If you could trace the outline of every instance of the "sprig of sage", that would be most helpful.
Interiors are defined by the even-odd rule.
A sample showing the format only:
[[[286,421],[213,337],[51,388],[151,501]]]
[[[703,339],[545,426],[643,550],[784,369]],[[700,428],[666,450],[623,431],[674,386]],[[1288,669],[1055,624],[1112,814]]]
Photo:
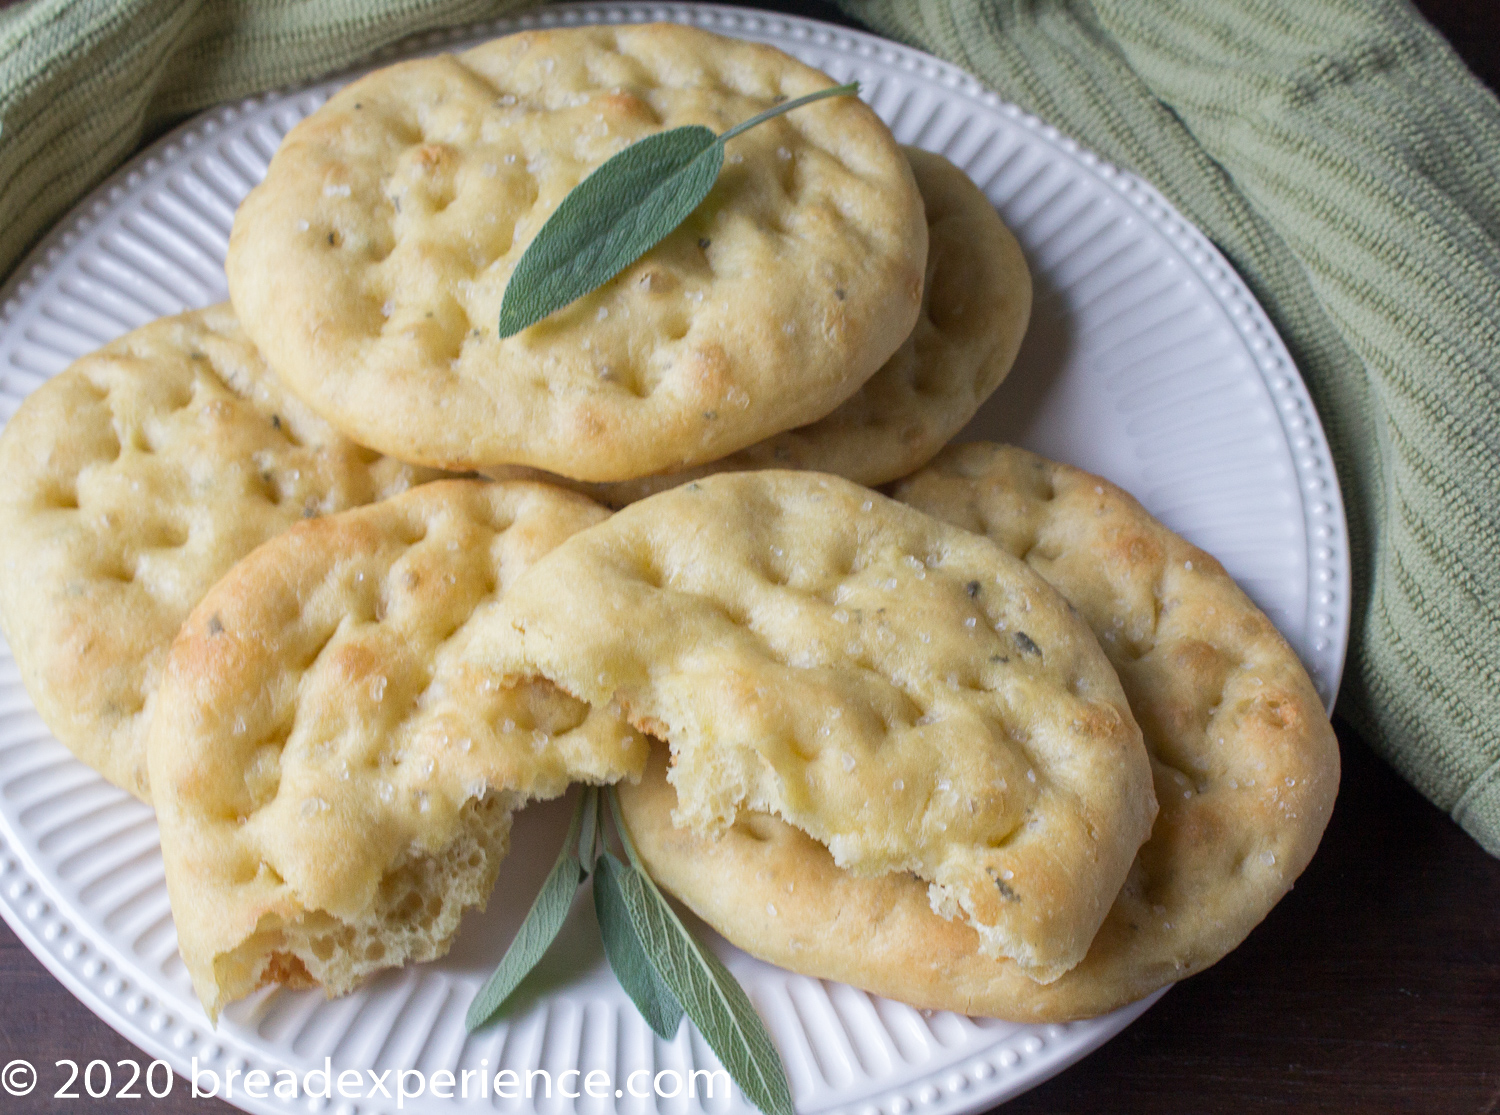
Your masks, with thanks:
[[[710,192],[722,168],[727,141],[772,118],[818,100],[835,96],[858,95],[858,82],[830,87],[774,106],[717,135],[701,124],[673,128],[642,138],[606,160],[564,197],[523,253],[509,279],[502,300],[498,328],[500,338],[510,337],[608,282],[677,228]]]
[[[667,985],[746,1098],[766,1115],[796,1115],[783,1064],[763,1024],[742,987],[717,957],[697,941],[662,895],[641,862],[622,817],[614,787],[604,790],[619,837],[630,861],[630,870],[619,864],[621,888],[631,925],[662,982]]]
[[[581,794],[559,857],[500,965],[472,1003],[465,1022],[471,1032],[501,1014],[510,1003],[510,994],[541,958],[563,924],[579,884],[592,873],[595,907],[607,957],[620,983],[655,1032],[666,1040],[675,1035],[686,1012],[742,1093],[765,1115],[795,1115],[783,1064],[748,996],[725,966],[691,934],[650,877],[625,826],[615,790],[587,787]],[[604,802],[629,862],[623,862],[608,849],[604,821]]]
[[[587,873],[579,857],[580,835],[588,818],[589,848],[587,855],[591,860],[598,809],[598,791],[594,786],[584,787],[575,808],[566,839],[552,868],[515,937],[494,972],[472,1001],[465,1019],[466,1029],[471,1032],[485,1025],[498,1015],[523,979],[538,964],[565,922],[577,890]]]
[[[653,1031],[665,1040],[671,1039],[678,1030],[684,1011],[673,991],[658,974],[635,928],[631,912],[640,884],[635,872],[607,850],[598,860],[594,878],[594,901],[606,955],[617,978]]]

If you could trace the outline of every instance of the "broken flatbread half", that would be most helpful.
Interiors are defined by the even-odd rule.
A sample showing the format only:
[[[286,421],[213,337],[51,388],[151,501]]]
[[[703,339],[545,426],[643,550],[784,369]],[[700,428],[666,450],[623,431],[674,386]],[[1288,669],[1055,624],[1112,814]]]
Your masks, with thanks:
[[[607,783],[639,773],[647,743],[609,709],[594,710],[542,681],[507,688],[464,653],[469,621],[483,618],[523,568],[568,535],[603,518],[607,512],[576,494],[534,484],[448,480],[370,506],[300,524],[236,564],[193,611],[172,648],[151,725],[149,760],[168,886],[181,953],[209,1016],[266,983],[321,987],[341,995],[374,970],[444,955],[466,907],[483,907],[506,849],[512,813],[530,800],[557,797],[574,781]]]
[[[620,788],[626,823],[653,877],[733,942],[760,958],[807,975],[838,980],[921,1007],[1030,1022],[1058,1022],[1103,1014],[1208,967],[1240,943],[1290,887],[1311,858],[1330,814],[1340,774],[1336,741],[1309,679],[1287,644],[1214,559],[1168,530],[1126,493],[1103,479],[1015,448],[980,444],[954,447],[896,490],[902,500],[967,529],[985,533],[1060,589],[1092,626],[1117,670],[1149,750],[1161,812],[1084,961],[1051,984],[1038,984],[1012,963],[984,957],[972,929],[932,914],[922,885],[907,875],[861,878],[839,868],[821,845],[774,816],[744,812],[718,841],[672,825],[676,797],[665,777],[665,755],[657,755],[640,785]]]
[[[541,677],[598,706],[618,704],[635,727],[671,742],[677,823],[708,837],[726,830],[742,810],[773,812],[828,847],[841,866],[866,877],[906,871],[921,879],[935,910],[974,928],[985,954],[1009,956],[1034,979],[1054,980],[1081,958],[1121,885],[1156,811],[1147,757],[1113,671],[1087,627],[1042,579],[999,546],[837,477],[807,472],[723,473],[635,503],[559,546],[520,578],[497,610],[507,621],[476,630],[476,654],[518,681]]]

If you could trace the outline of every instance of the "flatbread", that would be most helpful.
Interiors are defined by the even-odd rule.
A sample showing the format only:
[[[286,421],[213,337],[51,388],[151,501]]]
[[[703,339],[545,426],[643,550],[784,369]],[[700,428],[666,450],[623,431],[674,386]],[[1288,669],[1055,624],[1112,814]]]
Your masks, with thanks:
[[[496,478],[551,479],[614,508],[720,471],[789,468],[829,472],[871,487],[908,475],[935,455],[970,419],[1004,379],[1013,364],[1029,320],[1032,292],[1030,275],[1021,248],[985,196],[960,169],[941,156],[914,148],[905,148],[925,204],[929,246],[921,312],[914,330],[878,372],[836,410],[809,425],[779,433],[753,446],[694,469],[608,484],[584,484],[526,470],[497,471]]]
[[[975,927],[987,953],[1010,956],[1036,980],[1054,979],[1083,956],[1156,812],[1147,760],[1118,682],[1090,632],[1045,582],[1000,548],[837,477],[807,471],[720,474],[641,501],[565,542],[519,578],[497,611],[510,623],[486,625],[480,656],[515,678],[544,677],[593,704],[618,703],[635,726],[672,744],[678,823],[707,836],[725,830],[742,810],[773,811],[831,848],[840,864],[863,875],[911,871],[927,882],[934,907]]]
[[[181,623],[210,586],[241,557],[302,519],[369,503],[439,475],[358,447],[311,412],[273,377],[226,305],[155,321],[84,357],[31,393],[0,435],[0,471],[8,480],[0,494],[0,618],[29,693],[48,726],[77,756],[115,784],[148,801],[144,735],[167,650]]]
[[[692,124],[722,132],[778,102],[829,86],[831,79],[772,48],[677,25],[653,24],[522,32],[464,52],[398,63],[352,83],[292,130],[236,216],[226,264],[233,303],[273,367],[317,410],[360,441],[411,461],[455,469],[521,464],[588,481],[620,480],[707,462],[828,413],[872,375],[910,333],[917,319],[927,246],[921,199],[906,160],[880,118],[853,96],[826,99],[754,128],[730,142],[723,171],[710,195],[682,226],[610,283],[510,339],[497,339],[498,309],[511,271],[547,217],[583,177],[629,143],[667,128]]]
[[[318,984],[338,995],[375,969],[443,955],[466,907],[484,905],[506,847],[511,813],[530,799],[556,797],[574,780],[605,783],[638,773],[646,757],[646,742],[607,709],[593,710],[542,682],[508,689],[463,653],[468,621],[485,616],[520,571],[563,538],[607,514],[580,496],[544,486],[455,480],[431,484],[382,503],[298,525],[239,562],[196,607],[173,646],[151,724],[149,759],[168,885],[181,953],[208,1014],[266,983]]]
[[[1118,672],[1150,750],[1160,814],[1084,961],[1052,984],[1039,985],[1010,963],[984,958],[969,927],[932,915],[922,885],[908,877],[860,878],[840,869],[822,846],[775,817],[747,813],[717,842],[672,826],[675,797],[658,758],[639,787],[622,787],[626,822],[654,877],[736,944],[773,963],[814,976],[836,979],[922,1007],[1033,1022],[1056,1022],[1102,1014],[1209,966],[1238,944],[1290,887],[1311,858],[1330,814],[1340,772],[1336,742],[1310,681],[1289,647],[1215,560],[1167,530],[1126,493],[1097,477],[1008,446],[964,445],[948,449],[930,467],[896,488],[902,499],[970,530],[983,531],[1062,590],[1094,628]]]

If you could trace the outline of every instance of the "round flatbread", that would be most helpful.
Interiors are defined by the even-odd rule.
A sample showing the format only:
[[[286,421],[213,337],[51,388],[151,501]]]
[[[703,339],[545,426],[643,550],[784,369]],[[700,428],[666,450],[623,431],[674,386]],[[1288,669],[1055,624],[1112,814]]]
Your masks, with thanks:
[[[352,83],[292,130],[236,216],[226,264],[233,303],[273,367],[316,409],[358,440],[409,460],[456,469],[521,464],[588,481],[620,480],[707,462],[828,413],[874,373],[910,332],[917,319],[927,247],[921,200],[905,158],[880,119],[854,96],[825,99],[763,124],[729,142],[723,171],[709,196],[678,229],[608,284],[503,342],[496,331],[509,274],[548,216],[587,173],[632,142],[671,127],[703,124],[720,133],[779,102],[829,86],[831,79],[772,48],[673,24],[525,31],[464,52],[399,63]]]
[[[695,469],[606,484],[584,484],[516,470],[493,474],[498,478],[531,478],[558,481],[614,508],[719,471],[790,468],[829,472],[871,487],[905,476],[927,462],[963,427],[1006,376],[1014,362],[1029,320],[1033,285],[1021,248],[988,200],[964,172],[938,154],[906,148],[925,205],[929,246],[921,312],[914,330],[876,374],[834,411],[809,425],[779,433],[751,447]]]
[[[82,358],[33,392],[6,425],[0,440],[0,471],[7,481],[0,495],[0,616],[26,686],[49,729],[80,758],[112,782],[149,801],[144,734],[167,651],[183,620],[211,585],[244,554],[305,518],[344,510],[395,494],[441,473],[415,468],[355,445],[310,411],[271,374],[226,305],[157,320]]]
[[[172,647],[151,726],[149,759],[168,885],[181,954],[208,1014],[266,983],[321,984],[331,995],[344,993],[370,971],[443,955],[466,907],[484,905],[505,851],[511,814],[530,799],[556,797],[573,781],[611,782],[640,772],[647,743],[610,710],[594,710],[542,682],[502,689],[491,672],[465,655],[466,623],[483,617],[520,571],[566,536],[605,517],[603,509],[572,493],[540,485],[452,480],[428,485],[388,501],[299,525],[241,560],[200,602]]]
[[[1155,815],[1148,762],[1116,679],[1091,633],[1047,584],[1000,547],[839,478],[811,472],[747,472],[716,475],[636,503],[559,546],[519,579],[498,610],[510,623],[486,625],[480,656],[513,678],[544,677],[594,704],[618,703],[632,723],[672,744],[678,823],[707,835],[724,830],[742,810],[773,811],[829,847],[840,864],[864,875],[911,871],[922,879],[935,908],[974,927],[987,954],[1010,956],[1035,979],[1054,979],[1083,956]]]
[[[922,885],[908,877],[860,878],[840,869],[822,846],[775,817],[747,813],[717,842],[671,825],[676,801],[659,756],[639,787],[622,787],[626,822],[654,877],[736,944],[773,963],[814,976],[836,979],[923,1007],[1026,1021],[1060,1021],[1102,1014],[1209,966],[1238,944],[1290,887],[1311,858],[1331,811],[1340,771],[1336,741],[1310,682],[1293,652],[1215,560],[1166,529],[1120,489],[1097,477],[1008,446],[968,445],[953,447],[896,491],[915,506],[993,539],[1059,588],[1095,630],[1119,675],[1151,755],[1161,812],[1084,961],[1053,983],[1041,986],[1010,963],[985,958],[970,928],[932,915]]]

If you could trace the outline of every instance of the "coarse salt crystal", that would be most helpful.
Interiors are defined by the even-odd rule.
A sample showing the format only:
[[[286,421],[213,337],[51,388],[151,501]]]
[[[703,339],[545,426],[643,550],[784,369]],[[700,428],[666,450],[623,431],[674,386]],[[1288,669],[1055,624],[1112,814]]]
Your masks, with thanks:
[[[311,817],[330,809],[329,803],[319,797],[311,797],[304,800],[301,805],[301,811],[304,816]]]

